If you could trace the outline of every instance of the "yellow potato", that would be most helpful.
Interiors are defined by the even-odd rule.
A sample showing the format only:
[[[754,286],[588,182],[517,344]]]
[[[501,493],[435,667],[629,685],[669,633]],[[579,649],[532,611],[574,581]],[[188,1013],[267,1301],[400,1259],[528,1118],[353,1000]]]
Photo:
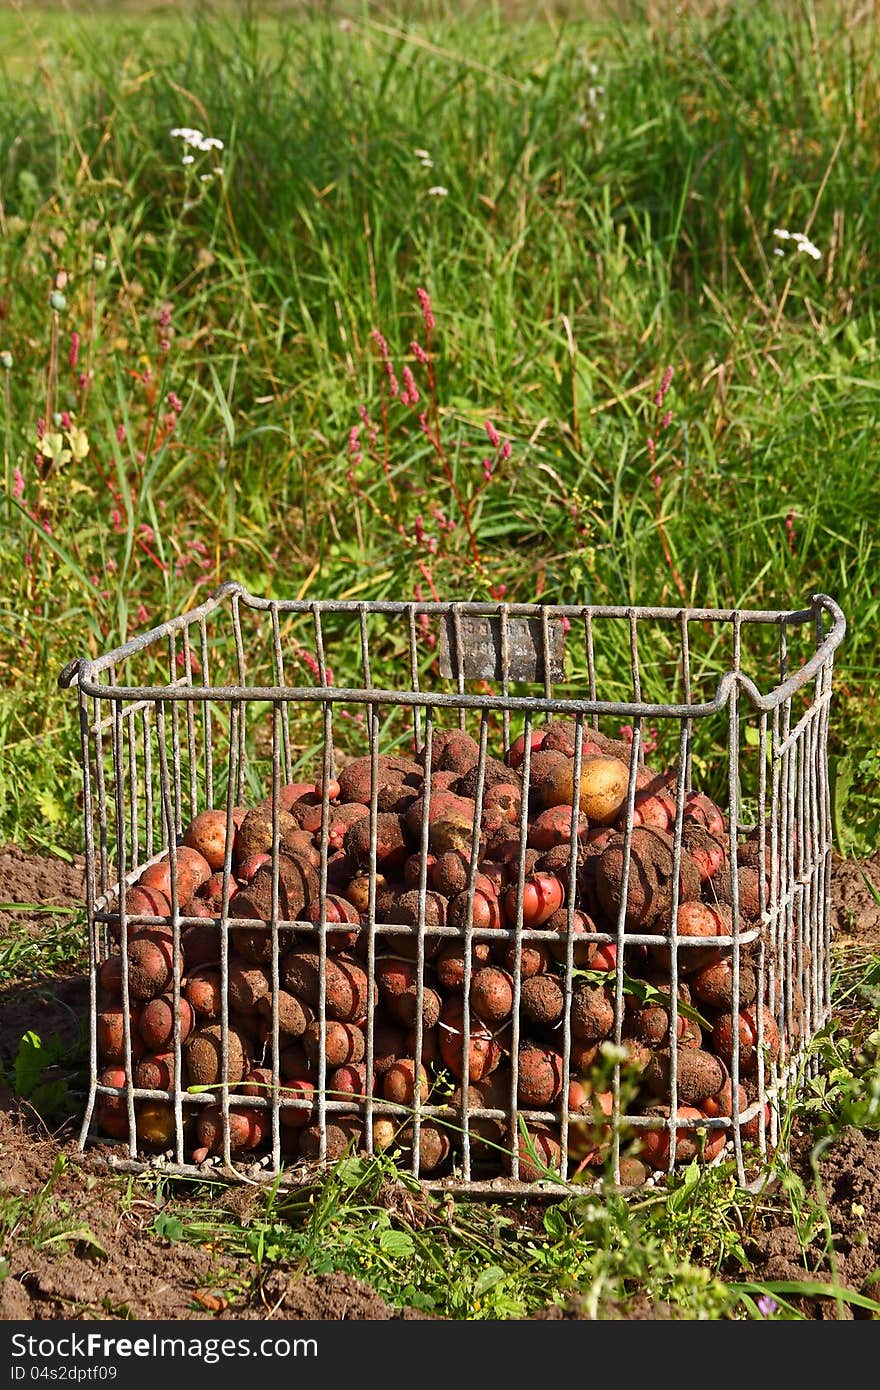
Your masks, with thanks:
[[[579,799],[579,807],[591,824],[610,824],[615,820],[626,798],[629,778],[629,768],[616,757],[596,756],[582,759]],[[564,767],[560,767],[544,796],[545,803],[549,806],[571,804],[574,793],[574,762],[568,760]]]

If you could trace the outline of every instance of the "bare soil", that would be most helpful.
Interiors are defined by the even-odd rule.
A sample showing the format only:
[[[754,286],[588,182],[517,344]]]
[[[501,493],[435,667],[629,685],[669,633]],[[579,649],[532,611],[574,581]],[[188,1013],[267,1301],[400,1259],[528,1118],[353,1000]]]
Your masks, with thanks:
[[[95,1159],[75,1155],[75,1112],[53,1134],[33,1108],[0,1084],[0,1204],[36,1195],[55,1174],[50,1196],[22,1240],[7,1238],[8,1275],[0,1280],[0,1319],[94,1318],[214,1318],[380,1320],[425,1316],[417,1311],[392,1309],[371,1287],[343,1273],[309,1276],[277,1264],[255,1286],[220,1264],[212,1249],[162,1239],[148,1230],[159,1210],[174,1212],[174,1199],[155,1198],[144,1188],[131,1197],[123,1180],[106,1172]],[[847,1129],[818,1161],[834,1255],[829,1268],[824,1229],[803,1245],[791,1222],[752,1232],[747,1243],[754,1281],[831,1280],[876,1298],[875,1276],[880,1262],[880,1135]],[[0,989],[0,1074],[10,1078],[23,1032],[32,1029],[42,1037],[61,1036],[70,1055],[81,1052],[88,993],[81,967],[72,966],[63,973]],[[27,854],[14,846],[0,850],[0,903],[82,906],[83,864]],[[836,940],[865,950],[880,949],[880,907],[868,884],[880,891],[880,852],[868,861],[837,863],[832,885]],[[0,949],[14,936],[38,936],[47,926],[47,915],[0,908]],[[676,1309],[636,1299],[621,1307],[606,1305],[605,1318],[668,1320],[681,1316]],[[826,1298],[803,1299],[799,1303],[806,1315],[817,1319],[862,1316]],[[583,1301],[574,1298],[564,1307],[548,1306],[544,1316],[551,1320],[584,1318]],[[795,1163],[812,1188],[809,1134],[796,1141]],[[232,1188],[226,1198],[231,1214],[246,1222],[247,1194]],[[730,1278],[742,1279],[742,1270],[729,1270]]]

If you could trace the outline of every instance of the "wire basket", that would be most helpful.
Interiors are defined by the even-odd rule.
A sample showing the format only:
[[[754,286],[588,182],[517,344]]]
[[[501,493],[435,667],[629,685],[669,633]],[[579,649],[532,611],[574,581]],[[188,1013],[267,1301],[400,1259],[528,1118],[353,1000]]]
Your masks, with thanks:
[[[390,1150],[431,1188],[473,1193],[562,1192],[606,1174],[623,1188],[696,1157],[712,1162],[732,1153],[744,1187],[782,1137],[784,1106],[813,1064],[807,1045],[828,1017],[831,835],[826,746],[834,653],[846,630],[840,607],[822,594],[801,611],[391,602],[266,601],[228,583],[203,604],[97,659],[70,662],[59,681],[79,691],[90,961],[90,1091],[79,1145],[100,1144],[117,1168],[299,1184],[344,1151]],[[219,810],[220,852],[207,909],[183,894],[187,827],[206,809]],[[235,847],[245,807],[259,807],[264,829],[263,908],[256,911]],[[625,768],[613,824],[583,814],[586,773],[602,758]],[[551,860],[536,858],[542,777],[566,775],[570,792],[553,819]],[[338,779],[359,787],[357,849],[338,825]],[[454,904],[433,888],[440,854],[456,853],[463,878]],[[532,889],[550,862],[554,881],[561,902],[550,916],[535,914]],[[167,866],[168,903],[132,894],[147,868]],[[465,787],[470,818],[431,815],[443,790],[460,800]],[[194,1035],[214,1051],[208,1081],[194,1082]],[[190,1005],[194,975],[214,990],[206,1012]],[[722,847],[693,879],[704,831]],[[293,907],[288,881],[293,861],[309,883]],[[287,855],[290,815],[311,845]],[[710,909],[712,945],[685,922]],[[401,828],[393,864],[384,840],[389,815]],[[646,861],[663,891],[638,896]],[[720,996],[704,984],[707,965],[725,978]],[[165,963],[143,982],[143,951]],[[476,991],[490,985],[502,1000],[482,1007]],[[242,989],[259,996],[257,1010],[242,1013]],[[339,1004],[340,973],[358,1001]],[[464,747],[470,767],[443,767]]]

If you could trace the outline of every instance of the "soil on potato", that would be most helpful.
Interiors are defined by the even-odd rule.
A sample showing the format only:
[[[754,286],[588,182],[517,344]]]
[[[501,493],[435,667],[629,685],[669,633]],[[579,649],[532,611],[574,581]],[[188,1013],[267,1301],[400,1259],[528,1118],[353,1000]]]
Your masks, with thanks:
[[[0,1280],[0,1319],[95,1318],[208,1318],[370,1320],[425,1317],[416,1310],[391,1308],[371,1287],[343,1273],[310,1276],[276,1265],[258,1282],[239,1281],[210,1249],[163,1239],[148,1230],[159,1210],[174,1214],[174,1199],[158,1202],[143,1188],[132,1203],[123,1202],[123,1184],[92,1160],[79,1158],[58,1170],[44,1214],[45,1228],[32,1232],[27,1243],[10,1242],[8,1275]],[[872,1279],[880,1263],[880,1136],[848,1129],[819,1162],[839,1284],[877,1297]],[[73,965],[63,973],[0,989],[0,1069],[10,1077],[23,1033],[31,1029],[43,1038],[61,1037],[68,1055],[81,1054],[88,1000],[87,980]],[[59,1154],[74,1156],[76,1115],[50,1133],[34,1109],[0,1086],[0,1201],[36,1194],[52,1176]],[[81,859],[72,864],[9,847],[0,850],[0,904],[83,905],[83,871]],[[836,863],[832,889],[835,939],[866,950],[880,946],[880,907],[864,877],[880,891],[880,852],[868,861]],[[803,1251],[793,1224],[778,1224],[765,1231],[754,1230],[746,1246],[754,1281],[805,1280],[829,1281],[835,1276],[824,1255],[824,1230]],[[667,1320],[683,1316],[678,1309],[637,1297],[622,1305],[606,1302],[600,1313],[606,1319]],[[13,935],[38,936],[52,919],[46,914],[0,908],[0,954]],[[793,1300],[807,1316],[819,1319],[866,1315],[826,1298]],[[551,1305],[540,1316],[554,1321],[589,1317],[584,1300],[575,1298],[563,1306]],[[803,1135],[795,1147],[794,1161],[811,1187],[810,1136]],[[248,1193],[232,1188],[224,1199],[232,1215],[245,1222]],[[53,1235],[66,1234],[62,1254]],[[731,1269],[728,1277],[742,1280],[744,1271]]]

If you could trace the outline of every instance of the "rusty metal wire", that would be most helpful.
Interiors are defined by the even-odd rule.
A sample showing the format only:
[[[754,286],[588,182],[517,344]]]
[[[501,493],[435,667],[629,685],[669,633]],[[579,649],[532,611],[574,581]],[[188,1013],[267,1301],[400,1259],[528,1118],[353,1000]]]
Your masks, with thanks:
[[[668,1132],[668,1171],[674,1169],[677,1135],[692,1128],[725,1132],[741,1185],[750,1185],[742,1130],[752,1122],[760,1155],[779,1143],[781,1106],[802,1079],[809,1040],[827,1019],[830,1005],[829,926],[831,831],[827,745],[834,654],[846,627],[835,601],[819,594],[802,611],[765,611],[552,605],[290,602],[259,599],[228,583],[201,605],[95,660],[77,659],[64,668],[58,683],[77,689],[81,730],[90,969],[90,1090],[79,1143],[108,1143],[93,1134],[103,1097],[123,1103],[129,1158],[110,1157],[125,1172],[160,1166],[169,1175],[217,1173],[238,1181],[306,1181],[312,1170],[284,1156],[284,1111],[316,1111],[325,1161],[328,1123],[339,1113],[361,1115],[365,1152],[372,1152],[374,1118],[410,1119],[409,1165],[419,1175],[422,1129],[428,1119],[448,1125],[456,1137],[452,1172],[426,1186],[474,1194],[569,1190],[567,1159],[572,1118],[566,1105],[546,1111],[518,1104],[521,960],[525,943],[560,941],[559,934],[523,925],[532,729],[555,714],[574,720],[574,787],[579,786],[585,738],[601,725],[630,721],[632,752],[623,826],[623,883],[628,882],[639,766],[647,730],[655,720],[674,731],[676,769],[671,916],[668,933],[627,930],[625,894],[614,922],[590,940],[615,945],[613,1044],[623,1043],[626,952],[637,946],[668,948],[670,1005],[668,1117],[627,1113],[619,1055],[611,1068],[610,1170],[620,1183],[621,1146],[628,1135],[660,1125]],[[384,946],[402,927],[377,920],[378,758],[404,740],[430,764],[432,743],[444,713],[473,730],[479,749],[465,928],[427,922],[429,797],[425,795],[420,829],[414,1044],[416,1075],[424,1057],[423,1003],[431,945],[438,937],[464,946],[463,1070],[459,1104],[415,1100],[411,1115],[368,1088],[362,1102],[329,1095],[326,1049],[328,943],[339,926],[327,920],[330,790],[353,723],[365,737],[370,764],[368,896],[363,963],[367,979],[366,1074],[373,1072],[376,966]],[[679,1118],[679,971],[699,940],[680,937],[676,926],[686,793],[692,787],[696,732],[718,729],[714,757],[725,775],[730,852],[749,835],[756,839],[761,864],[759,919],[740,913],[740,871],[732,872],[731,931],[712,943],[729,950],[732,969],[731,1030],[738,1026],[742,963],[747,949],[782,1042],[777,1057],[764,1046],[764,1012],[758,1007],[753,1099],[741,1107],[741,1046],[730,1057],[731,1115],[697,1120]],[[128,1010],[123,1009],[123,1087],[105,1086],[98,1042],[99,970],[118,943],[124,999],[128,997],[130,928],[170,923],[126,910],[126,890],[166,853],[170,860],[174,1079],[169,1092],[135,1087],[136,1043]],[[272,871],[269,963],[272,992],[265,1047],[271,1094],[243,1097],[228,1080],[230,933],[262,925],[236,915],[229,899],[235,807],[264,796],[272,810]],[[182,830],[200,809],[225,807],[227,836],[219,926],[221,1081],[207,1091],[182,1087],[181,933],[204,919],[184,915],[174,879]],[[486,929],[473,924],[487,758],[510,748],[516,720],[525,738],[514,922]],[[473,1105],[469,1100],[472,946],[489,939],[513,948],[509,1102],[502,1108]],[[305,757],[321,784],[318,920],[289,922],[280,913],[280,788],[291,781]],[[319,1057],[314,1100],[283,1095],[279,1019],[280,963],[294,930],[317,949]],[[573,804],[563,968],[562,1097],[573,1080],[571,1010],[575,973],[577,807]],[[556,1176],[521,1180],[523,1124],[558,1125],[562,1157]],[[221,1107],[223,1151],[201,1166],[187,1160],[191,1119],[206,1104]],[[230,1150],[230,1114],[243,1107],[270,1112],[266,1151],[260,1159]],[[157,1155],[138,1149],[138,1107],[150,1100],[172,1105],[174,1139]],[[498,1120],[510,1146],[505,1177],[486,1177],[471,1131],[475,1120]],[[360,667],[361,683],[336,686],[328,660],[328,639]],[[663,635],[667,700],[645,697],[646,680],[658,690],[650,652],[657,632]],[[625,698],[601,698],[625,631],[629,666],[612,687]],[[372,678],[376,642],[400,685],[380,689]],[[420,643],[424,629],[441,634],[443,676]],[[289,684],[288,671],[306,652],[311,684]],[[568,677],[561,666],[562,630],[575,659]],[[473,632],[486,634],[477,652]]]

